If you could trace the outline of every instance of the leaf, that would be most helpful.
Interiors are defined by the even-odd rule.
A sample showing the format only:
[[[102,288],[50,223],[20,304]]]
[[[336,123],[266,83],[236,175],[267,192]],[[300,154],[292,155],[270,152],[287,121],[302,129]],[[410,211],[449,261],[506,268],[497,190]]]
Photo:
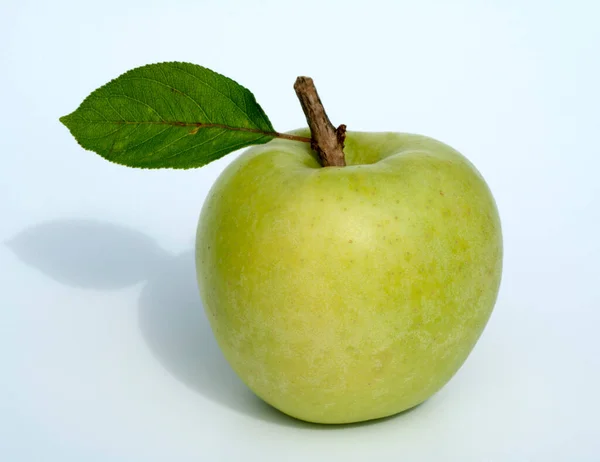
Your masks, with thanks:
[[[133,167],[148,168],[190,168],[199,167],[241,148],[255,144],[263,144],[274,138],[275,132],[268,118],[250,91],[228,78],[199,65],[177,62],[167,62],[140,67],[129,71],[91,93],[74,112],[60,119],[83,148],[93,151],[112,162]]]

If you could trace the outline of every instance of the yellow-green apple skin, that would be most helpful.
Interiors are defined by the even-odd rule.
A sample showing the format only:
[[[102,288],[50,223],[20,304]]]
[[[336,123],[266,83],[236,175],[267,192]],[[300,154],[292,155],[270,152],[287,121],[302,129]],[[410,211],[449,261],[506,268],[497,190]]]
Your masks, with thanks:
[[[345,152],[347,167],[321,167],[307,143],[279,139],[247,150],[226,168],[210,191],[201,212],[196,241],[197,276],[202,300],[216,339],[230,365],[252,391],[274,407],[295,418],[318,423],[350,423],[389,416],[420,404],[447,383],[468,357],[491,315],[500,285],[502,264],[502,240],[500,219],[493,196],[481,175],[465,157],[439,141],[412,134],[347,132]]]

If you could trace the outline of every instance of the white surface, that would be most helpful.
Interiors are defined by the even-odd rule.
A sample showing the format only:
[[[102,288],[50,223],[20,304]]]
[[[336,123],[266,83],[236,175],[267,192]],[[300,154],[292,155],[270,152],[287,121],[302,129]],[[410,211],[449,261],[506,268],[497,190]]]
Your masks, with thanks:
[[[0,154],[0,278],[0,461],[310,461],[333,460],[504,462],[600,461],[600,342],[597,330],[600,323],[600,205],[599,92],[600,72],[600,7],[595,1],[345,1],[158,1],[49,2],[4,0],[0,7]],[[254,398],[227,367],[209,331],[196,291],[192,249],[197,217],[208,188],[233,155],[195,171],[139,171],[113,165],[79,148],[57,118],[74,110],[89,92],[132,67],[165,60],[183,60],[205,65],[235,79],[252,90],[279,131],[305,124],[291,85],[298,74],[314,77],[332,120],[353,129],[412,131],[439,138],[466,154],[486,177],[498,201],[505,234],[505,270],[500,296],[492,319],[468,362],[440,393],[410,413],[374,424],[332,428],[305,425],[282,416]]]

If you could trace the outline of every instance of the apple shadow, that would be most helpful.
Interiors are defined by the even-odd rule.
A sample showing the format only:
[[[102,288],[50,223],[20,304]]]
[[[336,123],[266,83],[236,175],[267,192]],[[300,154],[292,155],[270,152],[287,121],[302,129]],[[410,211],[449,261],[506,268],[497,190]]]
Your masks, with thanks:
[[[66,219],[42,223],[23,231],[4,244],[24,263],[40,271],[48,277],[64,285],[95,290],[111,290],[123,288],[145,281],[138,301],[138,319],[141,335],[155,358],[173,378],[212,401],[253,418],[281,425],[307,429],[338,429],[375,424],[411,412],[414,408],[386,418],[346,425],[323,425],[307,423],[283,414],[254,395],[243,383],[225,360],[217,344],[203,309],[196,283],[194,250],[190,250],[178,255],[173,255],[160,248],[153,239],[141,232],[113,224],[89,220],[72,220]]]
[[[142,233],[120,226],[87,220],[57,220],[42,223],[22,231],[4,243],[23,263],[38,270],[48,277],[64,285],[87,289],[106,290],[119,289],[133,285],[147,279],[150,270],[168,258],[152,239]]]
[[[193,249],[175,256],[160,248],[153,239],[141,232],[113,224],[89,220],[66,219],[45,222],[22,231],[4,243],[22,262],[63,285],[93,290],[115,290],[145,282],[140,293],[138,308],[139,327],[143,338],[155,358],[175,379],[209,399],[233,410],[258,419],[285,425],[300,426],[305,424],[281,413],[258,398],[244,385],[225,360],[214,338],[203,308],[196,284],[194,254]]]

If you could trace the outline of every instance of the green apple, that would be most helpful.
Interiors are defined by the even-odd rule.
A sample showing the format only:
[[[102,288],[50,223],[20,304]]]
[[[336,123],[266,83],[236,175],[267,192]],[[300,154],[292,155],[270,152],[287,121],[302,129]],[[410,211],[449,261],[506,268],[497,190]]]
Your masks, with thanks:
[[[316,423],[349,423],[390,416],[423,402],[448,382],[466,360],[490,317],[500,285],[502,262],[502,236],[498,212],[491,192],[476,168],[453,148],[430,138],[411,134],[347,132],[345,152],[347,167],[321,167],[309,144],[278,139],[246,151],[227,167],[210,191],[201,212],[196,241],[197,275],[202,299],[216,339],[232,368],[257,396],[290,416]],[[308,130],[294,133],[311,136]]]

